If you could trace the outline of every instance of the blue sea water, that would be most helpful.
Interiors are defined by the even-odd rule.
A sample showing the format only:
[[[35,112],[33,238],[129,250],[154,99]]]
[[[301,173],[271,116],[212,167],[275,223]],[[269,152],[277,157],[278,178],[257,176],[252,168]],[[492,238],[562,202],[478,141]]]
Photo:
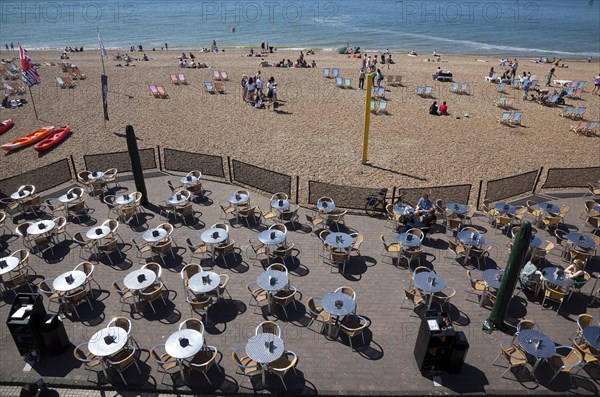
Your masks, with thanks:
[[[453,1],[447,0],[306,0],[298,1],[276,0],[253,1],[241,0],[204,1],[198,0],[102,1],[2,0],[0,4],[0,44],[21,42],[27,49],[57,49],[71,46],[98,47],[97,28],[107,48],[127,48],[141,44],[148,51],[168,42],[170,49],[195,49],[209,46],[215,39],[219,47],[258,47],[262,41],[278,48],[318,48],[334,50],[347,44],[369,50],[415,51],[463,54],[504,54],[508,56],[539,56],[583,58],[600,56],[600,1],[596,0],[496,0]]]

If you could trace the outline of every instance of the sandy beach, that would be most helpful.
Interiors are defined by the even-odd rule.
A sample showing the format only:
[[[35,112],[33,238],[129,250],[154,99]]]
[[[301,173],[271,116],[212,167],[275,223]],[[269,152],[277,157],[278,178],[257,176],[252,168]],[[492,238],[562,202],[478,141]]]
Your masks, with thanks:
[[[368,158],[373,167],[361,164],[365,91],[357,89],[360,60],[336,53],[319,51],[305,59],[316,62],[317,68],[259,68],[261,58],[247,57],[239,51],[211,54],[195,53],[198,61],[210,65],[208,69],[178,69],[176,51],[147,52],[150,62],[135,62],[129,67],[116,67],[117,61],[112,60],[117,51],[109,51],[110,59],[105,62],[109,83],[109,122],[103,123],[100,87],[101,63],[97,50],[70,54],[70,59],[87,77],[70,90],[57,87],[54,76],[63,75],[56,66],[44,66],[44,62],[61,63],[58,51],[29,53],[33,61],[40,64],[42,83],[32,89],[39,117],[37,121],[31,103],[17,109],[0,111],[2,119],[13,116],[16,126],[0,137],[4,144],[47,124],[70,125],[74,133],[67,141],[41,157],[30,148],[3,156],[0,179],[73,155],[79,169],[83,169],[83,155],[125,150],[124,128],[127,123],[135,126],[140,148],[157,146],[224,156],[303,178],[359,186],[429,186],[464,183],[475,183],[545,167],[599,166],[600,138],[577,136],[568,129],[577,122],[558,116],[563,107],[546,107],[533,102],[522,102],[522,92],[507,86],[506,95],[515,96],[515,110],[523,111],[523,126],[513,128],[501,125],[495,121],[503,111],[492,103],[499,97],[496,84],[487,83],[484,78],[492,66],[501,74],[507,67],[498,66],[498,57],[466,56],[442,56],[443,62],[424,62],[428,56],[409,57],[405,54],[392,54],[396,63],[382,68],[383,75],[403,75],[403,87],[386,87],[385,97],[389,100],[389,115],[372,115]],[[587,107],[584,119],[597,121],[600,117],[600,96],[591,94],[594,79],[600,67],[597,61],[563,60],[568,69],[558,68],[553,79],[587,81],[581,100],[566,100],[568,104]],[[260,69],[264,80],[273,75],[278,83],[278,95],[284,104],[276,111],[255,109],[241,100],[241,74],[254,75]],[[455,81],[470,83],[469,96],[450,93],[450,84],[433,82],[431,76],[438,67],[453,73]],[[226,70],[231,80],[224,83],[226,93],[213,95],[203,92],[201,83],[212,79],[213,69]],[[517,74],[529,71],[544,85],[551,64],[536,64],[522,57]],[[352,78],[352,89],[337,88],[334,80],[323,78],[323,67],[339,68],[341,76]],[[450,116],[429,116],[428,109],[433,100],[448,102]],[[148,93],[148,84],[162,84],[168,92],[169,99],[156,99]],[[270,63],[299,56],[296,51],[280,51],[263,58]],[[434,99],[419,98],[414,92],[418,84],[433,85]],[[184,72],[189,85],[176,85],[169,83],[169,73]],[[0,58],[18,58],[18,51],[0,51]]]

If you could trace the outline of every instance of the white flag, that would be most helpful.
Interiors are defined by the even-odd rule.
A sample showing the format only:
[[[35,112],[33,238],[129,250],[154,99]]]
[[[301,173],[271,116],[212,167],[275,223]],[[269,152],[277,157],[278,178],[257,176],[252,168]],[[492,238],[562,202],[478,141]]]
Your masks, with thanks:
[[[108,59],[108,54],[100,37],[99,33],[98,32],[98,36],[99,44],[100,54],[102,58]]]

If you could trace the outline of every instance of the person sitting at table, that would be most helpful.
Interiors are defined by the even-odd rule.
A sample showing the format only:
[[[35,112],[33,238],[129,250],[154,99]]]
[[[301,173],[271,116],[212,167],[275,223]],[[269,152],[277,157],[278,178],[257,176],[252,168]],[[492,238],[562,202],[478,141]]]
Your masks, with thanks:
[[[530,261],[528,261],[523,268],[519,276],[520,283],[523,290],[530,290],[528,284],[535,283],[536,279],[536,273],[538,269],[535,264]]]
[[[583,263],[581,260],[574,260],[572,264],[565,269],[565,274],[567,274],[569,278],[577,282],[582,281],[584,280],[584,276]]]
[[[429,227],[436,223],[437,218],[434,213],[435,211],[432,200],[429,198],[428,194],[423,194],[416,207],[415,216],[418,216],[421,223],[424,227]]]

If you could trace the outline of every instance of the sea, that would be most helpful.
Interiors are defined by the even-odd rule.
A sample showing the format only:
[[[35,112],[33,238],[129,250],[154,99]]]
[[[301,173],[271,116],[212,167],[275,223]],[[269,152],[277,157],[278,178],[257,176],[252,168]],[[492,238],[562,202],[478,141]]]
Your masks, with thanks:
[[[194,0],[104,1],[0,0],[0,46],[21,44],[27,49],[60,49],[66,46],[94,49],[99,47],[98,34],[107,49],[126,49],[142,45],[145,52],[159,50],[167,44],[169,49],[192,50],[208,47],[215,41],[218,48],[259,48],[263,42],[278,49],[294,50],[311,48],[336,51],[341,47],[358,47],[366,51],[414,51],[425,54],[436,53],[572,58],[600,58],[600,0],[496,0],[453,1],[447,0],[271,0],[257,1],[235,0],[210,1]]]

